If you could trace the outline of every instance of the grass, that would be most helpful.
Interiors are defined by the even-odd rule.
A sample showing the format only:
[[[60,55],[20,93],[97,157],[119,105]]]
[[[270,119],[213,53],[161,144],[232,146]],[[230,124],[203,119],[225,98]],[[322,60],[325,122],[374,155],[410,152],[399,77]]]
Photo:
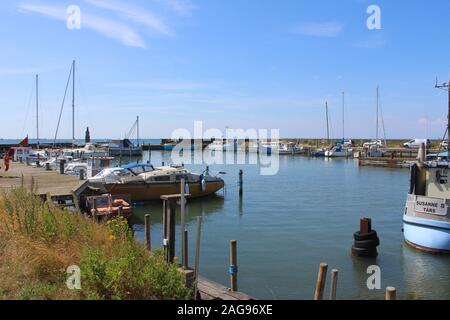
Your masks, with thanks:
[[[157,251],[150,257],[144,245],[135,241],[125,220],[118,219],[102,224],[96,224],[80,215],[60,208],[49,202],[43,203],[40,199],[24,189],[15,189],[7,193],[0,194],[0,275],[0,299],[49,299],[53,300],[84,299],[189,299],[192,291],[185,286],[184,276],[175,265],[166,263],[161,252]],[[81,274],[81,290],[69,290],[65,283],[70,275],[65,271],[72,265],[80,266]]]

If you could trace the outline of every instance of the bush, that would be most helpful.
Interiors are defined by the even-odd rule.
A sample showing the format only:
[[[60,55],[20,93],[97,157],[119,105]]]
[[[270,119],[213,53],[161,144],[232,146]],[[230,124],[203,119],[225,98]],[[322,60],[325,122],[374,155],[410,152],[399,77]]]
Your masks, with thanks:
[[[161,253],[149,254],[144,245],[136,242],[125,218],[112,220],[104,224],[96,224],[80,215],[58,207],[50,202],[43,203],[39,198],[22,189],[15,189],[7,193],[0,194],[0,274],[0,299],[189,299],[192,291],[185,286],[184,276],[175,265],[166,263]],[[66,285],[67,276],[66,267],[77,264],[81,269],[81,290],[69,290]]]

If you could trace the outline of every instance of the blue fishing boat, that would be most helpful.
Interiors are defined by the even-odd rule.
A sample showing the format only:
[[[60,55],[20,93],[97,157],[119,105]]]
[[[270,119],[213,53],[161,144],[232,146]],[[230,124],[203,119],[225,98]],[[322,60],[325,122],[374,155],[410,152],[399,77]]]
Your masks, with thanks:
[[[418,249],[429,252],[442,253],[450,253],[450,182],[449,178],[450,168],[450,153],[448,150],[434,155],[428,158],[426,156],[425,145],[423,142],[419,150],[418,161],[411,166],[410,173],[410,184],[403,216],[403,228],[405,241],[410,245]],[[450,132],[450,118],[448,116],[447,132]],[[450,89],[449,91],[449,115],[450,117]],[[450,83],[444,85],[448,90]]]

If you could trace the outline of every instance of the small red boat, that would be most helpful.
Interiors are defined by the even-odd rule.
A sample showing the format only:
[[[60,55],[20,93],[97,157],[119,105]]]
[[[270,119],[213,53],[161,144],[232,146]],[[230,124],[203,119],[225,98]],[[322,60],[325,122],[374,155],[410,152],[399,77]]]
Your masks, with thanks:
[[[129,219],[133,212],[133,207],[126,201],[122,199],[113,199],[110,194],[106,194],[98,196],[91,196],[86,199],[88,211],[91,215],[94,209],[99,219],[110,219],[115,217],[122,216],[127,219]]]

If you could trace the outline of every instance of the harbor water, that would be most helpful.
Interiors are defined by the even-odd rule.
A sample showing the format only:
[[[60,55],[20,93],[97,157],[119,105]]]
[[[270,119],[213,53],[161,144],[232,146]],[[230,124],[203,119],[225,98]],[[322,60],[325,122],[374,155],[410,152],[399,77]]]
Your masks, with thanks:
[[[402,231],[402,218],[408,186],[409,170],[366,167],[358,167],[357,161],[352,159],[313,159],[297,156],[280,156],[280,166],[278,174],[271,176],[260,175],[259,165],[210,165],[210,171],[213,175],[221,172],[227,187],[215,196],[201,199],[189,200],[186,210],[189,235],[189,263],[193,265],[196,219],[200,214],[203,218],[200,265],[200,275],[229,287],[229,240],[238,240],[238,290],[260,299],[312,299],[319,263],[326,262],[330,269],[335,268],[339,270],[337,299],[383,299],[385,286],[396,286],[398,299],[450,299],[450,256],[434,255],[417,251],[404,243]],[[372,217],[372,227],[378,232],[381,244],[378,248],[379,256],[375,259],[364,259],[351,256],[353,233],[359,229],[359,219],[363,217]],[[139,204],[131,221],[136,237],[144,241],[144,214],[151,214],[152,247],[162,247],[162,204],[158,203]],[[369,265],[379,265],[381,272],[381,290],[369,290],[366,283],[370,275],[366,272]],[[156,166],[171,163],[170,152],[154,151],[144,154],[143,162],[149,160]],[[244,193],[241,200],[238,193],[238,173],[241,168],[244,172]],[[193,172],[203,172],[205,165],[185,165]],[[329,272],[324,296],[328,297],[330,278]],[[177,229],[177,255],[179,255],[179,229]]]

